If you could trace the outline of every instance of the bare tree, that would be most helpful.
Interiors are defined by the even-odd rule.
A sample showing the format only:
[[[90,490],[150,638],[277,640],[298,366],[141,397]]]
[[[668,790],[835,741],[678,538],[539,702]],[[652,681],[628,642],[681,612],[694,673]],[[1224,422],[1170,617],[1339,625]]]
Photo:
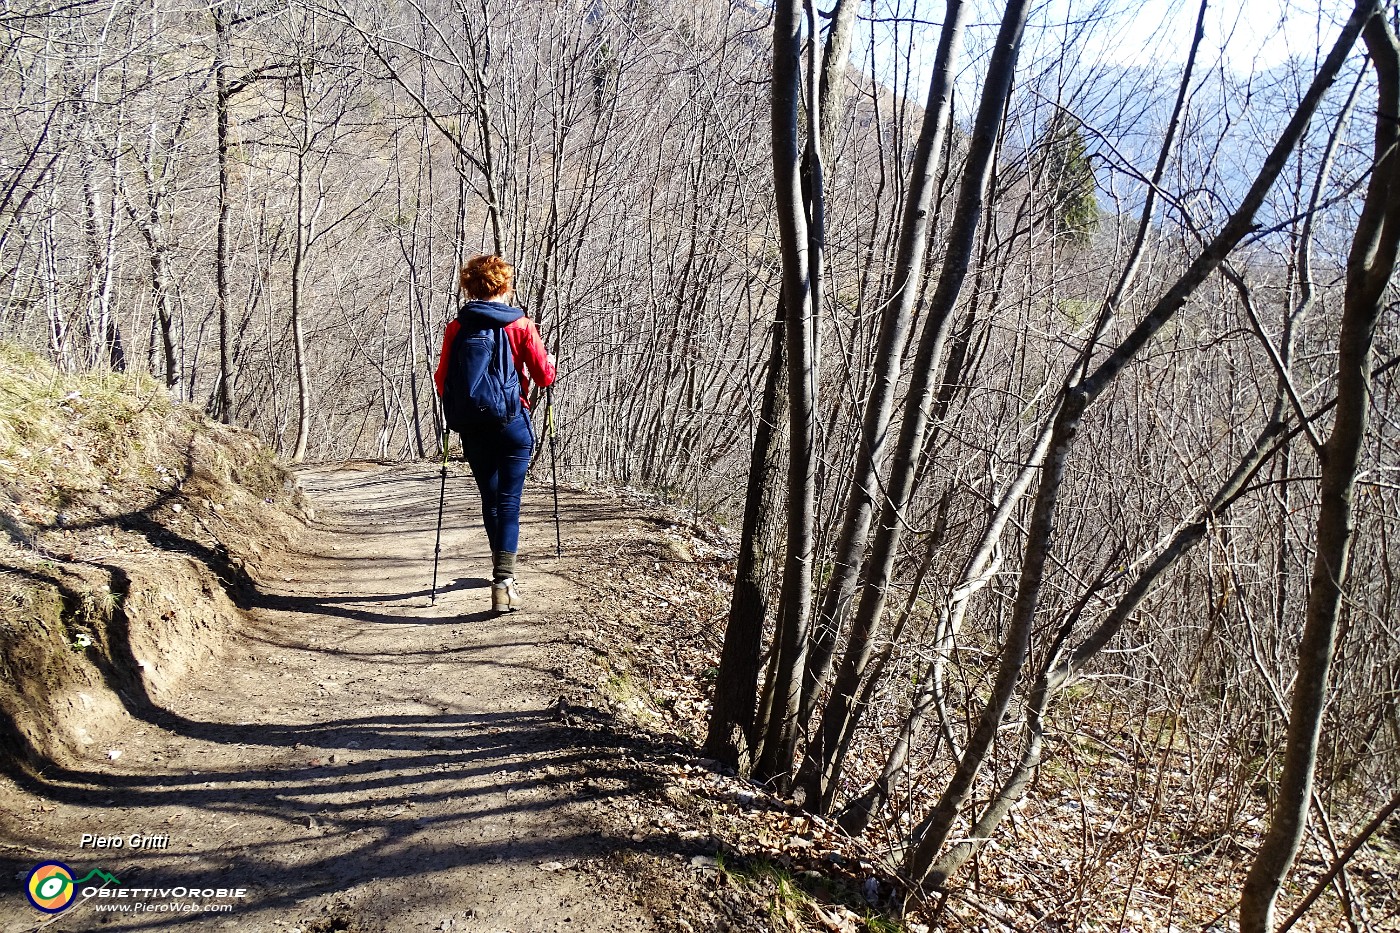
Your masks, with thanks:
[[[1353,533],[1353,497],[1371,402],[1371,353],[1376,327],[1395,268],[1400,235],[1400,45],[1383,11],[1371,4],[1362,35],[1377,74],[1378,87],[1372,171],[1348,261],[1337,365],[1337,402],[1333,428],[1321,450],[1322,468],[1315,554],[1279,789],[1268,830],[1246,877],[1240,909],[1240,929],[1246,933],[1272,933],[1274,906],[1281,884],[1300,846],[1309,805],[1340,606],[1348,580]]]
[[[1138,353],[1184,305],[1187,298],[1215,271],[1252,227],[1256,211],[1305,132],[1317,105],[1340,71],[1364,23],[1374,15],[1377,4],[1364,0],[1356,6],[1319,72],[1255,178],[1239,207],[1166,293],[1098,366],[1065,390],[1055,422],[1029,528],[1013,616],[1007,630],[991,698],[977,719],[977,726],[960,759],[954,776],[934,807],[913,831],[917,842],[909,857],[909,875],[921,880],[931,875],[935,862],[987,756],[1009,706],[1029,648],[1033,622],[1050,553],[1057,504],[1066,468],[1084,413]],[[1090,352],[1113,313],[1107,306],[1089,344]]]

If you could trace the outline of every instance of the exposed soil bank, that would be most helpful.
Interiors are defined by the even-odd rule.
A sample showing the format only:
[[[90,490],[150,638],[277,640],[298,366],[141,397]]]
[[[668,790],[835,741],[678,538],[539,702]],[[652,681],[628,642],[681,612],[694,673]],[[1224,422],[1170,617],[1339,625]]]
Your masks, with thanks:
[[[105,755],[107,738],[168,696],[188,673],[206,667],[239,622],[234,600],[260,573],[265,554],[285,552],[300,534],[307,510],[291,478],[252,434],[208,421],[196,408],[176,404],[148,378],[109,373],[63,374],[35,356],[0,342],[0,749],[33,767],[51,764],[80,767]]]

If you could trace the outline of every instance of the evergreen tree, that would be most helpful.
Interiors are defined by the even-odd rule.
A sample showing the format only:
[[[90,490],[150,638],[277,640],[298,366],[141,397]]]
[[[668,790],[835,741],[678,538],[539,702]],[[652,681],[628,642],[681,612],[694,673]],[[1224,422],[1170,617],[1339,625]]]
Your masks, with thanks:
[[[1047,221],[1053,222],[1055,231],[1077,246],[1084,246],[1099,225],[1100,213],[1096,195],[1096,181],[1088,155],[1081,122],[1074,116],[1061,111],[1054,118],[1041,139],[1037,158],[1039,183],[1049,196]]]

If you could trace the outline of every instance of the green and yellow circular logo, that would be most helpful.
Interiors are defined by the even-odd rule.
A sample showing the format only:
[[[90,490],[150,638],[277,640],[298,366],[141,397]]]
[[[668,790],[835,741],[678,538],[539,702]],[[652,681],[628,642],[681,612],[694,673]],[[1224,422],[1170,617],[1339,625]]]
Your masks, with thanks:
[[[43,912],[56,914],[68,908],[75,898],[76,890],[72,873],[68,866],[59,862],[46,862],[38,865],[29,873],[26,883],[26,894],[31,904],[37,909]]]

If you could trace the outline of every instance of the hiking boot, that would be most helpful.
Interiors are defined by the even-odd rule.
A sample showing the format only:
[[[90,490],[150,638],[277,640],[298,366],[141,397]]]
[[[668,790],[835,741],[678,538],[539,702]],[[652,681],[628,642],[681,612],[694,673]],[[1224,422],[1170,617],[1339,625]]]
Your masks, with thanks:
[[[500,613],[520,610],[522,606],[522,601],[512,577],[493,583],[491,589],[493,611]]]

